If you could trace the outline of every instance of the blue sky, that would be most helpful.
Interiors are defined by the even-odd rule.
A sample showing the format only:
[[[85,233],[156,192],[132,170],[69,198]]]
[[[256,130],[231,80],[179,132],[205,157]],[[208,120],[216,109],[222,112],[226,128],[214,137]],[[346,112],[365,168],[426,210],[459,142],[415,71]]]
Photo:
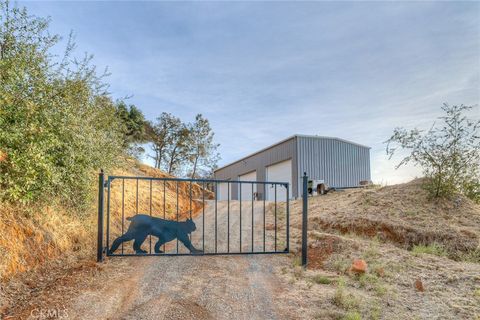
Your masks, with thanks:
[[[211,120],[222,158],[220,166],[296,133],[335,136],[371,146],[372,177],[375,182],[390,183],[405,181],[419,174],[418,168],[394,169],[395,161],[387,161],[384,142],[396,126],[427,128],[439,114],[442,103],[459,104],[480,104],[480,2],[411,2],[405,3],[383,2],[232,2],[19,2],[36,15],[52,17],[51,31],[67,36],[71,29],[76,34],[77,54],[85,52],[95,54],[94,63],[101,68],[108,66],[112,74],[108,79],[114,99],[132,95],[129,101],[141,108],[150,120],[164,111],[172,113],[190,122],[198,112]],[[480,108],[471,115],[480,118]]]

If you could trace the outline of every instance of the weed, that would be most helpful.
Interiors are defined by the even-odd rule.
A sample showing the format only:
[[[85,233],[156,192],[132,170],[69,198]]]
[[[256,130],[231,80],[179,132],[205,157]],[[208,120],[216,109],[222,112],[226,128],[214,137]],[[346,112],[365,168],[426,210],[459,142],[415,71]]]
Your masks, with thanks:
[[[362,258],[369,262],[378,258],[379,258],[380,254],[378,248],[379,239],[375,237],[376,240],[371,242],[369,246],[362,254]]]
[[[338,257],[333,259],[332,264],[333,268],[339,272],[343,273],[347,271],[350,265],[350,261],[348,259],[340,258],[342,257]]]
[[[359,276],[358,279],[361,287],[366,288],[370,288],[375,286],[379,281],[378,277],[376,275],[367,273]]]
[[[414,245],[412,249],[412,253],[417,256],[423,254],[430,254],[440,256],[447,256],[448,253],[442,245],[435,243],[431,243],[433,244],[423,245]]]
[[[377,283],[374,287],[375,292],[377,296],[382,297],[386,295],[388,291],[387,287],[382,283],[380,282],[381,283]]]
[[[345,284],[344,282],[340,280],[339,282],[333,298],[333,303],[339,307],[340,307],[346,310],[352,310],[356,308],[359,304],[357,300],[352,294],[345,292]]]
[[[332,283],[332,280],[329,278],[325,276],[321,275],[314,275],[316,276],[312,277],[313,282],[317,283],[318,284],[323,284],[327,285]]]
[[[379,320],[381,318],[381,314],[382,312],[381,308],[378,303],[374,303],[370,311],[370,318],[373,320]]]
[[[359,313],[355,311],[356,312],[348,312],[343,318],[343,320],[360,320],[362,319],[360,314]]]
[[[298,267],[302,265],[301,257],[299,256],[295,256],[292,260],[293,267]]]
[[[479,299],[480,299],[480,288],[476,289],[474,292],[474,296]]]
[[[459,254],[459,260],[466,262],[476,263],[480,263],[480,249],[476,249],[471,251],[465,252]]]
[[[374,290],[377,296],[384,296],[387,292],[388,291],[382,280],[374,274],[370,274],[366,273],[368,274],[363,274],[361,275],[357,278],[361,287],[364,288],[368,290]]]
[[[303,278],[304,272],[303,268],[301,267],[295,267],[293,272],[295,279],[299,279]]]

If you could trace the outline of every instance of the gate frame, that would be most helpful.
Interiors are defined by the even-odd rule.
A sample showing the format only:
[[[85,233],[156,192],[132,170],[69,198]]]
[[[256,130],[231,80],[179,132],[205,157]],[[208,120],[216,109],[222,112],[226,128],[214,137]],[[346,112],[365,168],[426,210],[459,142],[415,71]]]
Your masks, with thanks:
[[[104,169],[101,169],[99,175],[98,210],[97,260],[97,262],[103,262],[105,256],[178,256],[227,255],[267,254],[275,254],[290,253],[290,214],[289,183],[283,182],[251,181],[236,181],[226,180],[204,179],[170,178],[161,178],[141,176],[108,176],[107,181],[105,181]],[[275,241],[275,251],[261,251],[257,252],[253,251],[253,242],[252,245],[252,251],[246,251],[234,252],[230,252],[228,247],[228,252],[205,252],[192,254],[192,253],[157,253],[151,253],[142,255],[134,254],[109,254],[109,240],[110,196],[111,182],[115,179],[137,179],[137,200],[138,198],[138,180],[149,180],[151,185],[152,180],[163,181],[176,181],[178,189],[178,182],[191,183],[193,182],[202,184],[202,188],[205,189],[205,183],[212,183],[216,186],[220,183],[228,183],[229,189],[231,183],[238,183],[240,186],[242,183],[251,184],[260,184],[266,185],[270,184],[279,185],[284,185],[286,189],[286,247],[284,251],[276,251],[276,238]],[[107,211],[107,218],[106,246],[103,245],[104,235],[104,206],[105,188],[108,188]],[[278,231],[275,226],[275,233]],[[217,187],[214,192],[217,193]],[[204,202],[204,194],[202,198]],[[217,203],[217,198],[214,202]],[[265,203],[265,199],[262,201]]]

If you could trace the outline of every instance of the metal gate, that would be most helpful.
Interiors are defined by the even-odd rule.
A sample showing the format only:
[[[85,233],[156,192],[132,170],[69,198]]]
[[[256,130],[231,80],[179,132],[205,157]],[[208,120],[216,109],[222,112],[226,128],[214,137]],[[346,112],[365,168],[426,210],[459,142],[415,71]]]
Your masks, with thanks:
[[[183,179],[166,177],[124,176],[108,176],[106,180],[102,171],[99,176],[98,237],[98,245],[97,260],[102,261],[104,256],[153,256],[249,254],[272,254],[289,252],[289,184],[284,182],[211,180],[207,179]],[[274,199],[264,199],[268,189],[273,190]]]

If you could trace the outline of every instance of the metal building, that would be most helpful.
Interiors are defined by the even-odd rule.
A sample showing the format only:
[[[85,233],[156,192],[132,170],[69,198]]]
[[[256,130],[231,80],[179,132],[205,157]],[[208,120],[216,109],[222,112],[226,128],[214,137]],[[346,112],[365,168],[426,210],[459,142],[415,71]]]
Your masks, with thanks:
[[[371,181],[370,168],[370,147],[333,137],[311,136],[297,134],[218,169],[214,173],[215,179],[234,181],[262,181],[285,182],[290,183],[289,198],[296,198],[301,196],[301,184],[300,179],[305,171],[310,179],[323,180],[327,186],[338,188],[348,188],[360,186],[362,181]],[[255,184],[241,183],[241,191],[237,183],[219,183],[217,190],[217,197],[222,200],[231,199],[238,200],[242,194],[242,199],[251,198],[273,200],[276,193],[277,199],[285,199],[287,190],[278,190],[273,186],[257,187],[264,190],[258,190]]]

